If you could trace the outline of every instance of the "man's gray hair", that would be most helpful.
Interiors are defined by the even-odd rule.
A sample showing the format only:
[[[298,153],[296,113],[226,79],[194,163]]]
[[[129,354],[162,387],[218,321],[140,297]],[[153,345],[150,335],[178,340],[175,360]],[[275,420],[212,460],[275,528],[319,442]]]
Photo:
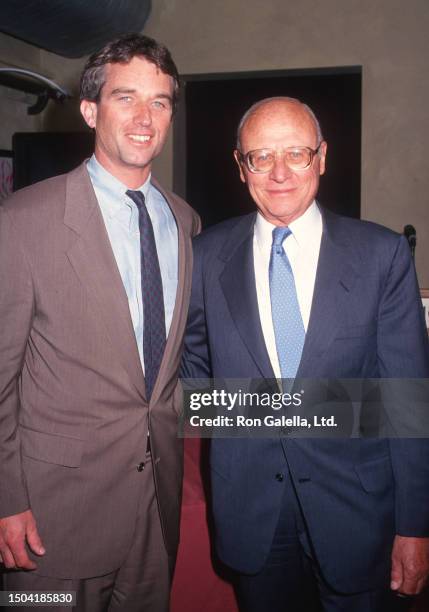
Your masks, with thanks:
[[[308,105],[295,98],[283,96],[277,96],[263,99],[253,104],[243,115],[238,126],[237,131],[236,148],[241,152],[241,141],[240,143],[242,129],[247,121],[259,108],[267,103],[274,101],[287,101],[301,104],[315,124],[317,134],[318,146],[323,140],[323,136],[319,122],[315,114]]]

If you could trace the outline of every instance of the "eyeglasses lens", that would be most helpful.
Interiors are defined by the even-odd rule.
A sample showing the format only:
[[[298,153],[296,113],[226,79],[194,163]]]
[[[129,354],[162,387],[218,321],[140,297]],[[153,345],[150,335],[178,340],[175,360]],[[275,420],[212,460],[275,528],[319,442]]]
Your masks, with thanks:
[[[247,155],[247,161],[250,170],[256,172],[268,172],[273,168],[277,155],[275,151],[268,149],[261,149],[259,150],[250,151]],[[284,161],[291,169],[304,169],[310,165],[312,158],[312,149],[305,147],[293,147],[285,150],[282,156]]]

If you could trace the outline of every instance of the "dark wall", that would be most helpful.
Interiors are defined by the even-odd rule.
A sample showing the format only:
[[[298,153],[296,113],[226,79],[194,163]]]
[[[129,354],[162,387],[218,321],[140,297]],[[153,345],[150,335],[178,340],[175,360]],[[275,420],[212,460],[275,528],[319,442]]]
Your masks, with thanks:
[[[13,137],[14,179],[14,190],[21,188],[34,183],[69,171],[75,168],[86,158],[91,156],[94,149],[94,134],[90,131],[81,133],[65,132],[51,133],[47,132],[29,133],[15,133]]]

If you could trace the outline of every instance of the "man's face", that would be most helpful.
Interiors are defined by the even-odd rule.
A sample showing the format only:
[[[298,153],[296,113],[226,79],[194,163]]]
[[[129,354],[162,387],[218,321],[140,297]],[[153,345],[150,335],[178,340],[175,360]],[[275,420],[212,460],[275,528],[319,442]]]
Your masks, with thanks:
[[[326,142],[322,143],[310,166],[300,170],[293,170],[285,163],[282,153],[287,147],[302,146],[315,150],[318,146],[316,126],[304,107],[298,103],[275,100],[267,103],[257,109],[248,119],[244,125],[241,134],[241,151],[243,155],[255,149],[273,149],[276,153],[276,160],[272,169],[268,173],[256,174],[251,172],[235,152],[236,160],[239,166],[241,180],[247,184],[251,195],[262,215],[270,222],[279,226],[288,225],[303,214],[311,204],[318,190],[319,178],[325,170]]]
[[[98,161],[113,175],[131,188],[139,187],[146,179],[149,174],[152,161],[161,151],[165,141],[171,121],[172,114],[173,78],[162,72],[152,63],[143,58],[135,57],[127,64],[117,63],[105,65],[105,81],[98,104],[84,99],[81,104],[81,111],[88,125],[96,130],[95,153]]]

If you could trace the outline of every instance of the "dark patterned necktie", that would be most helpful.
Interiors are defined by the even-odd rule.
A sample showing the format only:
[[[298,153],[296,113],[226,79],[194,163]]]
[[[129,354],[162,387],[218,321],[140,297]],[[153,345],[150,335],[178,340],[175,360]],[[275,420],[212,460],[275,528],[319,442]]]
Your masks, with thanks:
[[[139,212],[140,246],[141,256],[141,282],[144,320],[143,341],[143,352],[145,372],[146,398],[150,400],[163,356],[166,343],[165,317],[162,281],[152,223],[146,207],[144,195],[139,191],[128,190],[126,194],[135,202]]]

